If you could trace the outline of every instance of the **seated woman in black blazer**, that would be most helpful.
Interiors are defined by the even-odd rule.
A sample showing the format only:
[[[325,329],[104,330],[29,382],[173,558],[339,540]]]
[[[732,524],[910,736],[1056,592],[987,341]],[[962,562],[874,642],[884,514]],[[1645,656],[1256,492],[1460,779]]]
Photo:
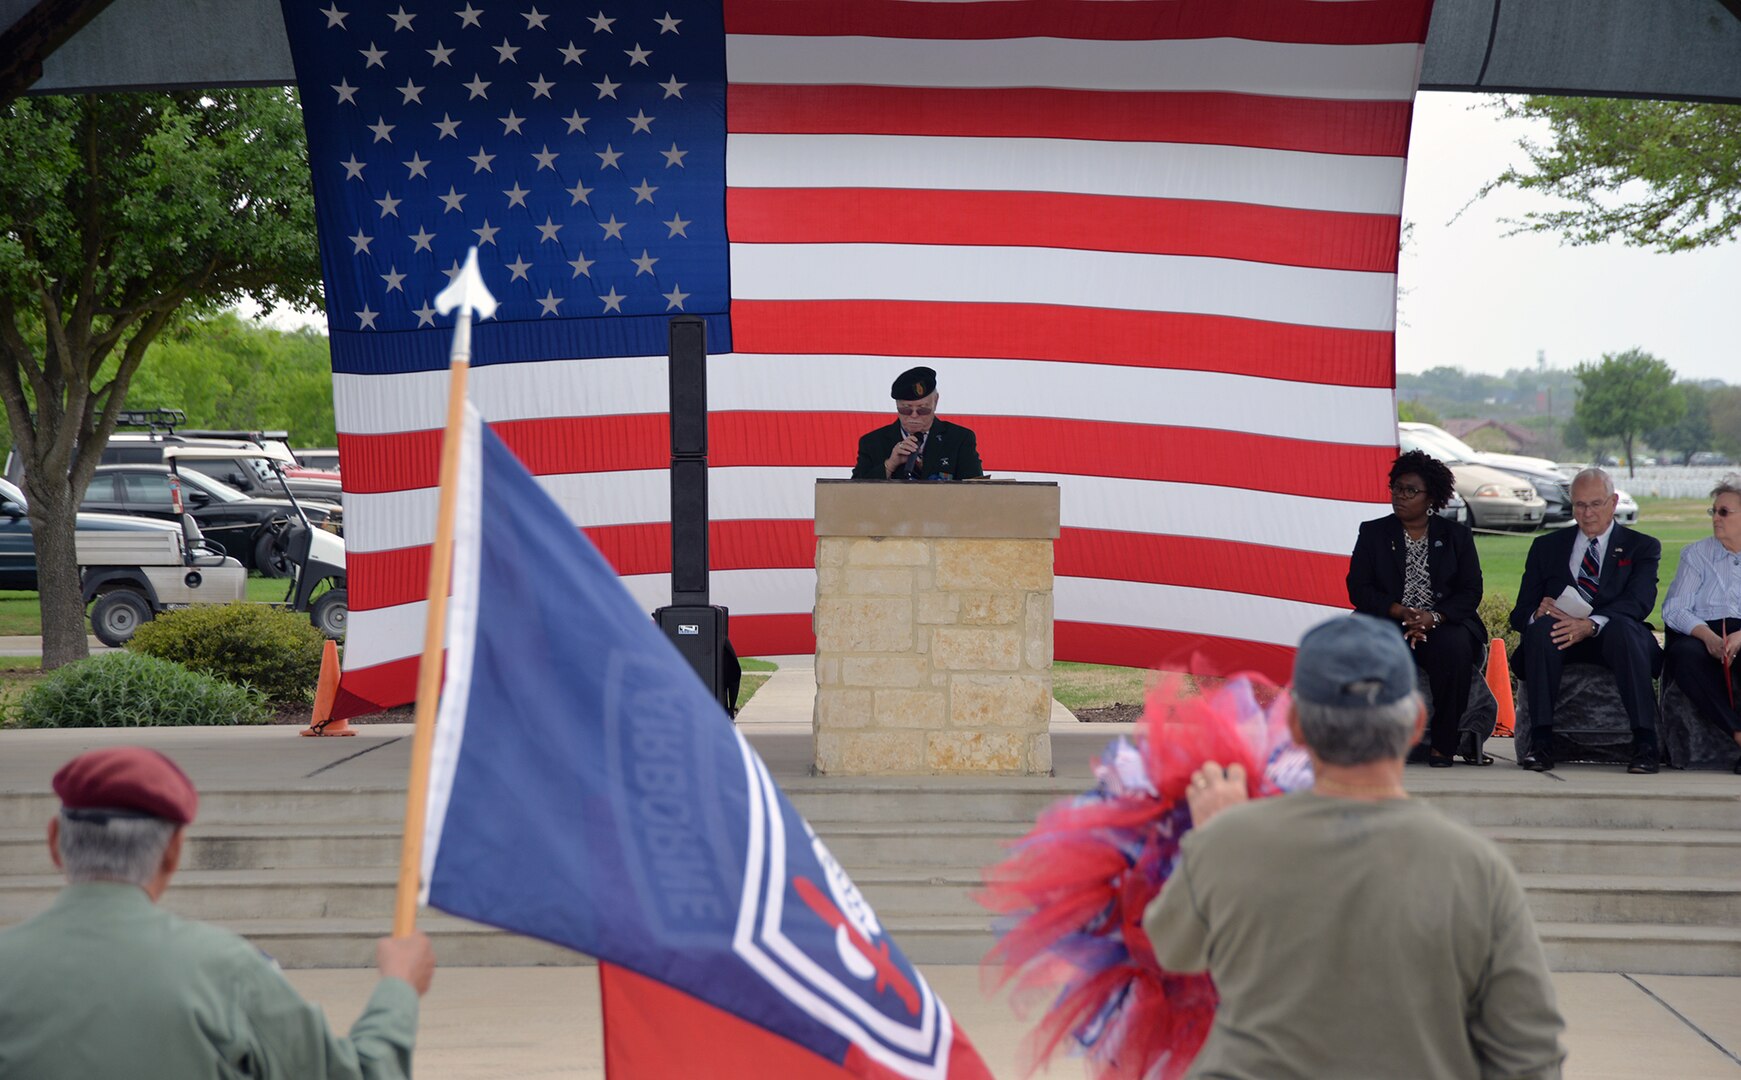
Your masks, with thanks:
[[[1475,663],[1487,634],[1477,611],[1484,584],[1473,537],[1469,528],[1436,515],[1454,492],[1454,476],[1445,464],[1418,450],[1398,456],[1389,471],[1392,515],[1362,523],[1346,577],[1350,602],[1358,612],[1398,622],[1430,689],[1433,705],[1427,739],[1429,764],[1449,768],[1458,752],[1471,764],[1489,765],[1493,760],[1482,752],[1480,732],[1459,732],[1459,723],[1468,705]]]

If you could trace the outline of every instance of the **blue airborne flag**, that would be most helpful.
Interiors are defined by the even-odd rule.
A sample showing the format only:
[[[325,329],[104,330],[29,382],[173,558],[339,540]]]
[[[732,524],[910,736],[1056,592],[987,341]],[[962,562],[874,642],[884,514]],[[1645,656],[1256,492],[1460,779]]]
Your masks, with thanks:
[[[736,1016],[860,1077],[989,1077],[941,1001],[887,935],[864,896],[772,780],[765,765],[594,548],[473,410],[463,441],[446,671],[436,739],[423,867],[426,901],[441,910],[586,952]]]

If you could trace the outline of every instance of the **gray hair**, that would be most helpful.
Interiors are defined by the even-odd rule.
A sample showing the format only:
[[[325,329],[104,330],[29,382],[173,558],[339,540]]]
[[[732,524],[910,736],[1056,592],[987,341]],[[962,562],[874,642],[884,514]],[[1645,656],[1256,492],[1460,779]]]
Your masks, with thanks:
[[[59,818],[59,849],[65,874],[69,882],[114,881],[143,886],[155,876],[177,826],[175,822],[149,817],[112,817],[105,821],[80,820],[68,816],[63,808]]]
[[[1602,468],[1592,466],[1584,469],[1577,473],[1572,482],[1574,487],[1579,483],[1586,480],[1598,480],[1601,484],[1606,496],[1612,496],[1617,492],[1612,477]]]
[[[1397,701],[1382,705],[1350,707],[1310,703],[1296,698],[1293,703],[1304,742],[1325,764],[1349,766],[1405,757],[1414,736],[1414,727],[1425,704],[1417,691]]]
[[[1741,474],[1730,474],[1723,477],[1710,493],[1710,497],[1714,502],[1720,496],[1726,494],[1741,497]]]

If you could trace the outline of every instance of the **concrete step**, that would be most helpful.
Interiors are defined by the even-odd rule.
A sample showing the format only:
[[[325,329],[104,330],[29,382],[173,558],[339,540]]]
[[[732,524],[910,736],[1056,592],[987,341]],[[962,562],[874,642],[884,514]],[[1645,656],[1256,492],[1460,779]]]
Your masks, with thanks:
[[[1741,929],[1629,923],[1596,925],[1538,921],[1537,928],[1551,970],[1566,972],[1624,972],[1644,974],[1719,976],[1741,976]]]
[[[1669,830],[1741,830],[1741,783],[1732,790],[1718,789],[1703,793],[1643,788],[1617,791],[1572,788],[1568,785],[1549,785],[1538,790],[1501,792],[1490,789],[1423,790],[1417,794],[1448,815],[1480,829],[1503,827]]]
[[[201,790],[197,826],[201,828],[214,825],[294,823],[301,825],[365,823],[390,826],[396,830],[403,819],[405,796],[404,787],[354,788],[338,786],[327,788]],[[0,793],[0,830],[29,829],[43,830],[59,808],[58,799],[47,791],[22,793]]]
[[[385,824],[304,824],[208,825],[202,820],[186,835],[181,866],[186,870],[251,869],[295,869],[321,867],[369,867],[396,866],[402,838],[398,827]],[[0,875],[51,873],[52,869],[43,828],[0,830]]]
[[[192,870],[179,872],[163,899],[164,907],[186,917],[223,923],[236,919],[375,918],[391,913],[397,874],[392,867],[370,868],[318,868],[303,870]],[[902,867],[849,868],[854,879],[880,917],[947,915],[988,917],[971,896],[981,885],[978,868]],[[0,876],[0,923],[18,922],[48,907],[65,880],[54,874]]]
[[[818,833],[837,858],[846,866],[905,865],[911,867],[985,867],[1003,859],[1008,845],[1021,838],[1033,823],[1029,822],[926,821],[903,824],[876,822],[830,822],[817,826]]]
[[[1496,842],[1520,873],[1595,874],[1619,873],[1663,877],[1741,877],[1741,830],[1707,830],[1601,829],[1562,827],[1486,827],[1479,831]]]
[[[1734,878],[1669,878],[1608,875],[1521,874],[1520,879],[1526,891],[1533,916],[1538,922],[1590,924],[1647,924],[1731,929],[1741,933],[1741,881]]]
[[[287,968],[361,968],[374,966],[375,942],[391,932],[390,915],[371,917],[295,918],[234,918],[216,923],[242,936]],[[419,913],[418,927],[431,936],[441,967],[497,966],[573,966],[594,964],[594,958],[551,944],[425,909]],[[885,929],[916,964],[977,964],[995,941],[988,921],[982,917],[944,916],[908,916],[883,919]]]

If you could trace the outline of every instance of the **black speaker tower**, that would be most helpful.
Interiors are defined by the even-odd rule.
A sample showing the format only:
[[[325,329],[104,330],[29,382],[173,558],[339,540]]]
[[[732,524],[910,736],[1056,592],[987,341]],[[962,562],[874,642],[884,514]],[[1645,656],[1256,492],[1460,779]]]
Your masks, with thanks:
[[[689,661],[711,693],[729,711],[732,703],[727,701],[725,653],[729,612],[710,601],[706,357],[705,322],[700,316],[676,316],[669,321],[669,412],[671,447],[670,500],[672,551],[672,601],[653,614],[661,629]]]

